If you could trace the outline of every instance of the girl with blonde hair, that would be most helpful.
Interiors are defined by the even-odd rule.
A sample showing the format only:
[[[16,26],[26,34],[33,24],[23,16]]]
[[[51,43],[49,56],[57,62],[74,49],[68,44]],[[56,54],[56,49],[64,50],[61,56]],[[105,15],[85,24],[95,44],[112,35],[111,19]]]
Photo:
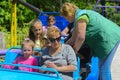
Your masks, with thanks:
[[[39,19],[36,19],[32,20],[30,25],[29,32],[29,38],[34,41],[35,45],[35,48],[44,48],[46,46],[47,42],[47,40],[44,36],[43,29],[42,28],[42,24],[40,20]]]
[[[24,40],[21,45],[21,50],[22,50],[21,54],[23,55],[18,56],[13,62],[13,64],[18,64],[27,65],[34,66],[38,66],[38,62],[37,59],[32,56],[34,52],[34,42],[31,40]],[[21,70],[32,72],[38,72],[38,70],[36,69],[24,67],[19,66],[18,69]],[[7,65],[3,65],[4,68],[12,69],[17,68],[15,66]]]

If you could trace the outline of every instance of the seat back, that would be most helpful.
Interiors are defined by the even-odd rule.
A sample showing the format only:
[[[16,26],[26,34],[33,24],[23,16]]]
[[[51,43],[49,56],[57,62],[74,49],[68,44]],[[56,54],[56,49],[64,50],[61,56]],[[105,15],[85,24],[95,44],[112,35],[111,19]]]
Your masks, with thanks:
[[[6,53],[5,57],[5,61],[3,62],[7,63],[11,63],[19,56],[21,51],[20,47],[16,46],[9,48]]]
[[[77,57],[77,71],[76,69],[73,73],[73,78],[74,80],[78,80],[81,79],[80,72],[80,59],[81,58]]]
[[[56,21],[55,25],[62,31],[65,29],[63,28],[66,28],[69,23],[64,17],[60,16],[55,16]],[[48,16],[43,16],[39,15],[38,17],[40,21],[41,19],[42,25],[43,26],[48,26],[47,20]]]
[[[90,68],[91,72],[89,73],[87,78],[85,79],[88,80],[98,80],[99,72],[99,61],[98,57],[92,57],[91,61],[91,65]]]
[[[22,55],[21,52],[21,47],[19,46],[14,46],[10,48],[9,48],[6,53],[5,57],[5,61],[4,62],[8,63],[12,63],[17,57]],[[34,50],[39,52],[43,52],[41,51],[43,50],[36,48]],[[37,58],[37,60],[38,60],[38,59]]]

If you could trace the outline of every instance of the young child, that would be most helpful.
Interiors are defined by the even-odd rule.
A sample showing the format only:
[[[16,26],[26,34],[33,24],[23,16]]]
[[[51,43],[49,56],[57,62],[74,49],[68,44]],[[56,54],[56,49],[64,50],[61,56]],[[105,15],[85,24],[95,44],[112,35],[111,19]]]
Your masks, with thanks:
[[[29,31],[29,37],[35,44],[35,48],[42,49],[46,46],[48,42],[47,41],[47,37],[46,39],[44,32],[43,34],[42,24],[40,20],[39,19],[35,19],[31,21]],[[41,56],[42,54],[38,52],[35,52],[33,55]]]
[[[48,28],[52,26],[53,26],[57,27],[55,25],[56,21],[55,17],[53,15],[49,15],[47,19],[48,26],[47,24],[47,26],[43,26],[43,30],[45,31],[46,34]]]
[[[55,25],[56,21],[54,16],[53,15],[49,15],[51,16],[48,16],[47,23],[48,21],[48,27],[50,27],[54,25]]]
[[[45,46],[47,42],[47,40],[44,36],[43,29],[42,28],[42,24],[40,20],[39,19],[36,19],[32,20],[32,21],[30,25],[29,33],[29,37],[35,44],[35,48],[40,48],[40,49],[45,47]]]
[[[34,66],[38,66],[38,62],[36,58],[32,57],[34,46],[34,42],[31,40],[24,40],[21,46],[22,52],[21,54],[24,54],[16,58],[14,62],[12,63],[15,64],[21,64]],[[32,72],[36,72],[39,70],[30,68],[22,67],[18,67],[19,70],[23,70]],[[16,68],[15,66],[5,65],[2,66],[5,68],[13,69]]]

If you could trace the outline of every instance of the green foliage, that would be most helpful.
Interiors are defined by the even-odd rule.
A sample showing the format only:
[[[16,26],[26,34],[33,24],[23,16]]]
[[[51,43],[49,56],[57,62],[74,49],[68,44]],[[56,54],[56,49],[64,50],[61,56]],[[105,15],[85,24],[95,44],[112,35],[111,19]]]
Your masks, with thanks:
[[[36,13],[35,13],[29,9],[20,4],[17,4],[17,26],[23,28],[25,28],[27,26],[28,28],[28,25],[27,25],[33,18],[37,18],[37,17]],[[11,16],[10,11],[11,13],[10,9],[11,11],[10,6],[10,1],[4,0],[2,0],[0,3],[0,26],[4,27],[1,29],[6,28],[8,32],[9,30],[10,32],[10,22]]]
[[[95,0],[79,0],[81,1],[77,0],[73,0],[72,2],[76,4],[80,9],[93,9],[94,6],[96,2]]]
[[[24,28],[29,26],[27,25],[32,19],[37,18],[37,17],[36,13],[33,12],[29,9],[20,4],[18,4],[17,7],[17,17],[18,27]]]
[[[5,0],[2,0],[0,3],[0,26],[1,26],[7,29],[10,29],[10,23],[9,25],[10,21],[10,10],[9,5],[10,7],[10,2]],[[4,28],[4,30],[5,30],[5,29]]]
[[[120,25],[119,20],[120,22],[120,8],[118,9],[114,6],[120,6],[120,2],[118,1],[119,2],[111,1],[108,0],[105,4],[105,6],[107,7],[103,8],[96,7],[96,11],[97,11],[103,15],[103,13],[105,17],[118,24],[119,25]],[[98,6],[102,6],[103,5],[99,2]]]
[[[33,0],[22,0],[25,1],[40,9],[41,11],[48,12],[59,12],[59,10],[62,4],[66,2],[71,2],[75,4],[81,9],[93,9],[94,6],[97,1],[98,0],[79,0],[81,1],[77,0],[35,0],[37,1]],[[29,27],[28,23],[29,25],[29,23],[32,19],[37,18],[38,15],[37,14],[33,12],[29,9],[22,5],[18,3],[17,4],[17,27],[24,28]],[[10,0],[2,0],[0,3],[0,26],[1,26],[7,29],[7,31],[10,31],[10,16],[11,18],[10,13]],[[108,15],[112,13],[114,13],[115,10],[113,9],[108,9],[107,11],[109,12]],[[111,3],[107,2],[106,5],[116,5],[116,3]],[[2,28],[4,31],[6,30]]]
[[[59,12],[61,5],[66,2],[71,2],[75,4],[81,9],[93,9],[94,5],[96,4],[97,0],[23,0],[21,1],[25,1],[40,9],[41,11],[48,12]],[[38,17],[38,15],[34,12],[22,5],[18,3],[17,4],[17,34],[22,34],[23,35],[25,36],[23,37],[24,36],[19,35],[21,36],[18,35],[18,36],[20,40],[19,42],[21,42],[23,38],[26,36],[28,35],[29,27],[29,22],[33,19]],[[12,0],[1,0],[0,3],[0,31],[5,32],[7,34],[11,33],[10,32],[10,26],[11,16],[10,11],[11,13],[10,5],[10,1]],[[116,13],[116,9],[111,8],[108,8],[106,9],[107,13],[107,17],[115,20],[116,23],[120,25],[120,23],[118,22],[120,19],[119,20],[120,12],[120,11],[117,11]],[[116,3],[112,3],[108,2],[105,4],[109,6],[109,5],[113,6],[118,4]],[[6,38],[6,40],[10,41],[10,34],[9,37]],[[102,9],[99,9],[99,13],[102,13]],[[99,5],[101,5],[100,2]]]
[[[38,2],[36,2],[32,0],[27,0],[27,3],[28,1],[31,5],[32,4],[37,7],[42,11],[47,12],[54,12],[59,11],[61,4],[62,4],[61,0],[35,0]]]

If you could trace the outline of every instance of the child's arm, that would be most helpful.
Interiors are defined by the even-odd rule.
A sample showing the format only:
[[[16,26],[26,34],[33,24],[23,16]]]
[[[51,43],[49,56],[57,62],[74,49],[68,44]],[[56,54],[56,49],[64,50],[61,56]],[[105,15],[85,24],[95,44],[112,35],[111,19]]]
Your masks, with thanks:
[[[12,69],[16,66],[5,65],[2,65],[3,68]]]
[[[16,68],[14,67],[16,66],[6,65],[2,65],[3,68],[12,69]],[[17,63],[17,59],[12,63],[15,64]]]

